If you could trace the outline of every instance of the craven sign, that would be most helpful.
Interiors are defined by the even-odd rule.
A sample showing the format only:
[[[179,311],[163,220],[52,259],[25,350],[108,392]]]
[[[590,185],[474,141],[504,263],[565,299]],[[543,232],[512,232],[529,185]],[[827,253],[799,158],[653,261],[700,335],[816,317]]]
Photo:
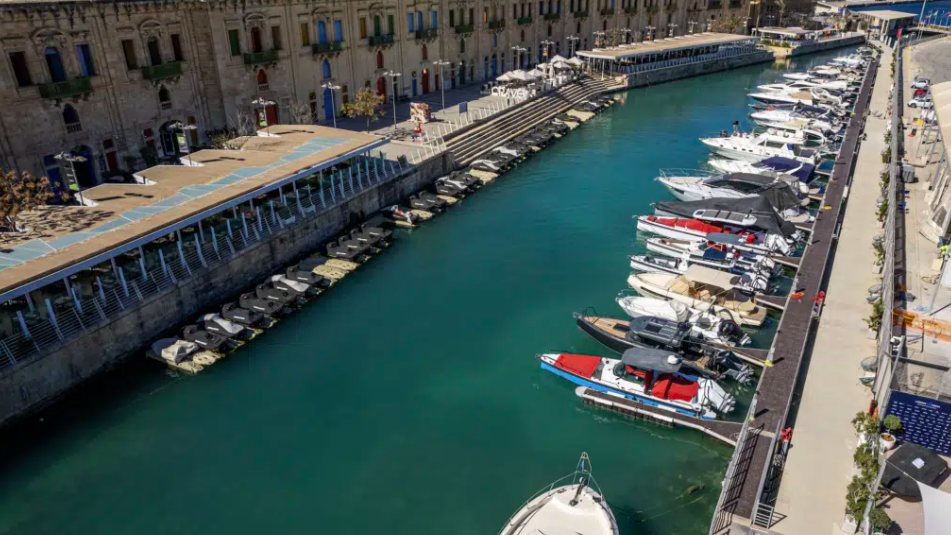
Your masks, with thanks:
[[[529,94],[527,89],[521,88],[516,89],[499,87],[499,86],[492,87],[492,95],[495,96],[518,100],[524,100],[528,98]]]

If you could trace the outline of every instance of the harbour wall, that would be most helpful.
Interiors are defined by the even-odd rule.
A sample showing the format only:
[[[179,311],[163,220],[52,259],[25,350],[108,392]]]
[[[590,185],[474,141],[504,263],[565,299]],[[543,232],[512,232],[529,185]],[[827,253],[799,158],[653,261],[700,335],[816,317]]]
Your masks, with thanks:
[[[860,44],[865,42],[865,38],[864,34],[851,36],[804,44],[794,47],[785,47],[769,46],[768,48],[773,51],[777,59],[815,53],[838,48]]]
[[[648,86],[738,68],[756,64],[774,61],[774,56],[770,51],[759,50],[753,53],[707,61],[679,65],[648,71],[634,73],[627,75],[627,87],[622,89],[629,89]]]
[[[0,426],[42,407],[85,380],[127,358],[142,356],[149,343],[177,326],[195,319],[199,313],[215,310],[218,306],[296,259],[317,249],[318,245],[332,237],[348,226],[352,215],[362,216],[396,203],[448,173],[455,166],[450,153],[442,153],[421,163],[393,179],[366,190],[344,202],[322,211],[274,234],[271,239],[257,243],[237,253],[234,257],[194,272],[192,276],[146,298],[138,306],[127,309],[112,321],[92,328],[79,337],[63,344],[45,356],[23,362],[4,371],[0,379]]]

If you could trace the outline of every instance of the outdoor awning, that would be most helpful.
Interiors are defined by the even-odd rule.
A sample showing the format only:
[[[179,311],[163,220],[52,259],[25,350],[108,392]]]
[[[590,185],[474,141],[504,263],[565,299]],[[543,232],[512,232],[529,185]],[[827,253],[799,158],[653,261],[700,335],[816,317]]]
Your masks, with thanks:
[[[571,64],[579,66],[584,64],[584,61],[577,57],[573,57],[566,61]]]
[[[922,499],[922,503],[924,511],[924,530],[923,535],[944,535],[948,533],[949,526],[951,526],[951,494],[928,486],[922,483],[918,482],[918,486]]]

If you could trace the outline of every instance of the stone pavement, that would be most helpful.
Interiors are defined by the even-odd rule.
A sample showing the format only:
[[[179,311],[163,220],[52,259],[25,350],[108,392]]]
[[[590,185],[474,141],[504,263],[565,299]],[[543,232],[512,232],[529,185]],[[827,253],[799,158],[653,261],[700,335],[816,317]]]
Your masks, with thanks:
[[[883,232],[876,219],[876,200],[880,196],[879,176],[883,166],[880,154],[885,145],[886,120],[873,114],[885,115],[891,79],[889,65],[890,49],[883,47],[884,55],[877,77],[866,127],[867,138],[861,146],[829,281],[826,302],[816,334],[800,396],[794,400],[792,409],[794,432],[775,506],[776,516],[772,532],[788,535],[841,535],[840,526],[844,519],[846,488],[852,475],[852,456],[857,440],[850,422],[856,412],[866,409],[871,398],[869,390],[859,383],[861,361],[876,353],[875,341],[868,338],[865,320],[872,310],[866,301],[868,288],[881,282],[873,266],[875,257],[872,245],[873,237]]]

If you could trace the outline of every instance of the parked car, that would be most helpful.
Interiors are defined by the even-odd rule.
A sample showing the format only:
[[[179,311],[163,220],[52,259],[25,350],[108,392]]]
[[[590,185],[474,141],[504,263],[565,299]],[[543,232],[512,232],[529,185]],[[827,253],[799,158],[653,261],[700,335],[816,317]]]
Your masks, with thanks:
[[[916,108],[929,109],[933,107],[933,102],[930,97],[915,97],[908,102],[908,106],[912,108]]]
[[[925,89],[930,87],[930,79],[918,79],[912,82],[911,87],[917,89]]]
[[[929,89],[918,89],[914,91],[914,97],[924,96],[928,94]]]

